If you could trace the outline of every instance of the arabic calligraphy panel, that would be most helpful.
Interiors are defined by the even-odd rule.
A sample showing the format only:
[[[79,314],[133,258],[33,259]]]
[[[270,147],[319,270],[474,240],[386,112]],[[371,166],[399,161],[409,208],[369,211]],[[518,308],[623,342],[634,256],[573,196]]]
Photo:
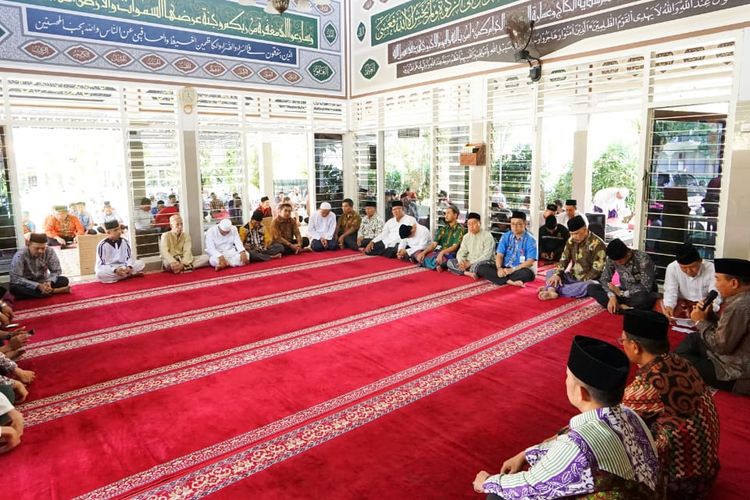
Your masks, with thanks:
[[[255,73],[252,69],[247,66],[243,64],[240,64],[233,67],[231,71],[234,75],[241,79],[246,79],[251,77]]]
[[[36,59],[41,60],[49,59],[57,54],[59,52],[54,47],[44,42],[40,41],[34,41],[25,44],[20,48]]]
[[[77,45],[69,48],[65,51],[65,55],[77,62],[81,64],[87,64],[97,58],[98,56],[95,52],[90,49],[86,47],[81,45]]]
[[[189,74],[195,71],[199,66],[199,65],[192,60],[186,57],[182,57],[172,62],[172,66],[179,71],[184,74]]]
[[[110,76],[122,70],[131,78],[133,73],[180,79],[195,84],[195,80],[217,81],[283,90],[295,87],[326,95],[343,95],[344,87],[341,0],[332,0],[333,7],[325,17],[316,10],[300,16],[314,24],[314,41],[324,40],[325,50],[301,47],[309,44],[308,31],[299,31],[288,15],[273,17],[275,23],[263,24],[258,28],[272,34],[274,27],[282,27],[285,35],[298,36],[298,44],[261,41],[254,34],[238,35],[229,30],[209,30],[199,26],[204,20],[202,10],[200,23],[188,26],[155,17],[151,8],[186,4],[181,12],[208,4],[234,7],[239,5],[230,0],[82,0],[0,0],[0,63],[30,64],[33,69],[41,64],[53,65],[55,70],[75,74],[83,66]],[[100,6],[95,16],[83,6]],[[317,78],[308,77],[308,68],[314,68]],[[49,8],[53,3],[72,7]],[[205,20],[212,22],[211,11],[207,11]],[[224,16],[223,11],[215,15],[217,20]],[[102,7],[120,9],[117,13]],[[132,8],[133,15],[125,11]]]
[[[130,65],[135,59],[129,54],[119,49],[115,49],[117,50],[112,50],[104,54],[103,58],[111,64],[119,68],[122,68]]]
[[[144,56],[139,59],[140,63],[147,68],[152,71],[156,71],[166,66],[167,62],[163,58],[156,54],[151,53]]]
[[[205,64],[203,68],[206,72],[213,76],[220,76],[226,73],[228,69],[224,65],[216,61],[212,61]]]

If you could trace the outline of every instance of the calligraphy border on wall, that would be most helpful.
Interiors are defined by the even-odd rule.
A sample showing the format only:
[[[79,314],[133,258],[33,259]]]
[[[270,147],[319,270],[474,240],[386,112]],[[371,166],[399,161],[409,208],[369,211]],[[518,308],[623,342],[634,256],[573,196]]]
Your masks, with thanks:
[[[76,74],[76,68],[86,69],[86,74],[119,75],[126,78],[142,75],[157,81],[174,80],[198,84],[203,82],[241,85],[250,88],[268,88],[311,91],[322,95],[341,96],[345,91],[342,36],[330,44],[326,41],[326,48],[309,49],[247,39],[248,44],[270,50],[274,47],[292,50],[297,54],[294,62],[272,61],[264,57],[260,60],[201,52],[188,51],[88,39],[83,37],[69,37],[35,32],[25,33],[25,10],[41,8],[19,5],[19,2],[0,0],[0,17],[5,34],[0,36],[0,64],[20,68],[24,65],[30,65],[30,69],[51,69]],[[327,14],[315,14],[318,30],[331,23],[341,34],[343,18],[342,4],[335,0]],[[333,76],[323,82],[315,80],[304,70],[315,60],[322,60],[332,68]],[[288,74],[289,78],[278,78],[270,82],[259,75],[262,70],[270,67],[279,75]],[[49,10],[51,16],[72,12],[61,10]],[[99,20],[107,20],[107,26],[114,26],[112,18],[97,16]],[[187,29],[171,30],[176,34],[190,33]],[[196,38],[206,36],[205,32],[194,31]],[[318,32],[315,40],[323,39],[323,33]],[[219,40],[218,36],[212,36],[212,40]],[[219,65],[225,69],[219,72]],[[126,23],[116,18],[118,23]]]

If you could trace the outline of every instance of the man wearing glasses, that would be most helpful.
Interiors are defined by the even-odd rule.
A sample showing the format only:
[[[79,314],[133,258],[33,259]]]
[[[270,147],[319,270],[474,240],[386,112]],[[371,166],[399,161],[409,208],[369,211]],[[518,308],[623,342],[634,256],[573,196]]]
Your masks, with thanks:
[[[535,239],[526,229],[526,213],[518,211],[514,211],[511,216],[510,224],[511,230],[503,234],[497,246],[494,265],[491,261],[477,267],[477,275],[499,285],[507,284],[522,287],[527,283],[535,279],[535,265],[537,257],[537,244]]]

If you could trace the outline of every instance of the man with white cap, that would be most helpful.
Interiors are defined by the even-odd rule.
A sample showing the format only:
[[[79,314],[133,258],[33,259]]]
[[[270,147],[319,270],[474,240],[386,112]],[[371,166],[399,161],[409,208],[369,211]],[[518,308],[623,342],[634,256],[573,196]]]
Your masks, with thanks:
[[[209,263],[217,271],[230,267],[236,267],[248,264],[249,260],[248,255],[239,236],[238,230],[232,225],[230,219],[222,219],[218,224],[210,228],[206,233],[205,239],[206,243],[206,252],[209,257]]]
[[[107,236],[99,242],[96,252],[95,272],[98,279],[104,283],[112,283],[135,276],[142,276],[145,265],[143,261],[134,259],[128,240],[121,237],[122,229],[120,223],[115,219],[104,223]]]
[[[338,250],[339,248],[337,239],[335,238],[336,224],[336,214],[331,212],[331,205],[327,202],[322,202],[318,211],[310,216],[308,224],[308,236],[311,241],[311,246],[312,250],[317,252],[327,250]]]

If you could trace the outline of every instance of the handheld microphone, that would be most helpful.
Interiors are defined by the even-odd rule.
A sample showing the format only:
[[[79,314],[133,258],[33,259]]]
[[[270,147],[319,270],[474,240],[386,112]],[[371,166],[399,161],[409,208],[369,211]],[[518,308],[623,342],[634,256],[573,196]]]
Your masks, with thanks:
[[[704,304],[702,308],[703,311],[707,310],[718,296],[718,292],[715,290],[710,290],[705,299],[704,300]]]

